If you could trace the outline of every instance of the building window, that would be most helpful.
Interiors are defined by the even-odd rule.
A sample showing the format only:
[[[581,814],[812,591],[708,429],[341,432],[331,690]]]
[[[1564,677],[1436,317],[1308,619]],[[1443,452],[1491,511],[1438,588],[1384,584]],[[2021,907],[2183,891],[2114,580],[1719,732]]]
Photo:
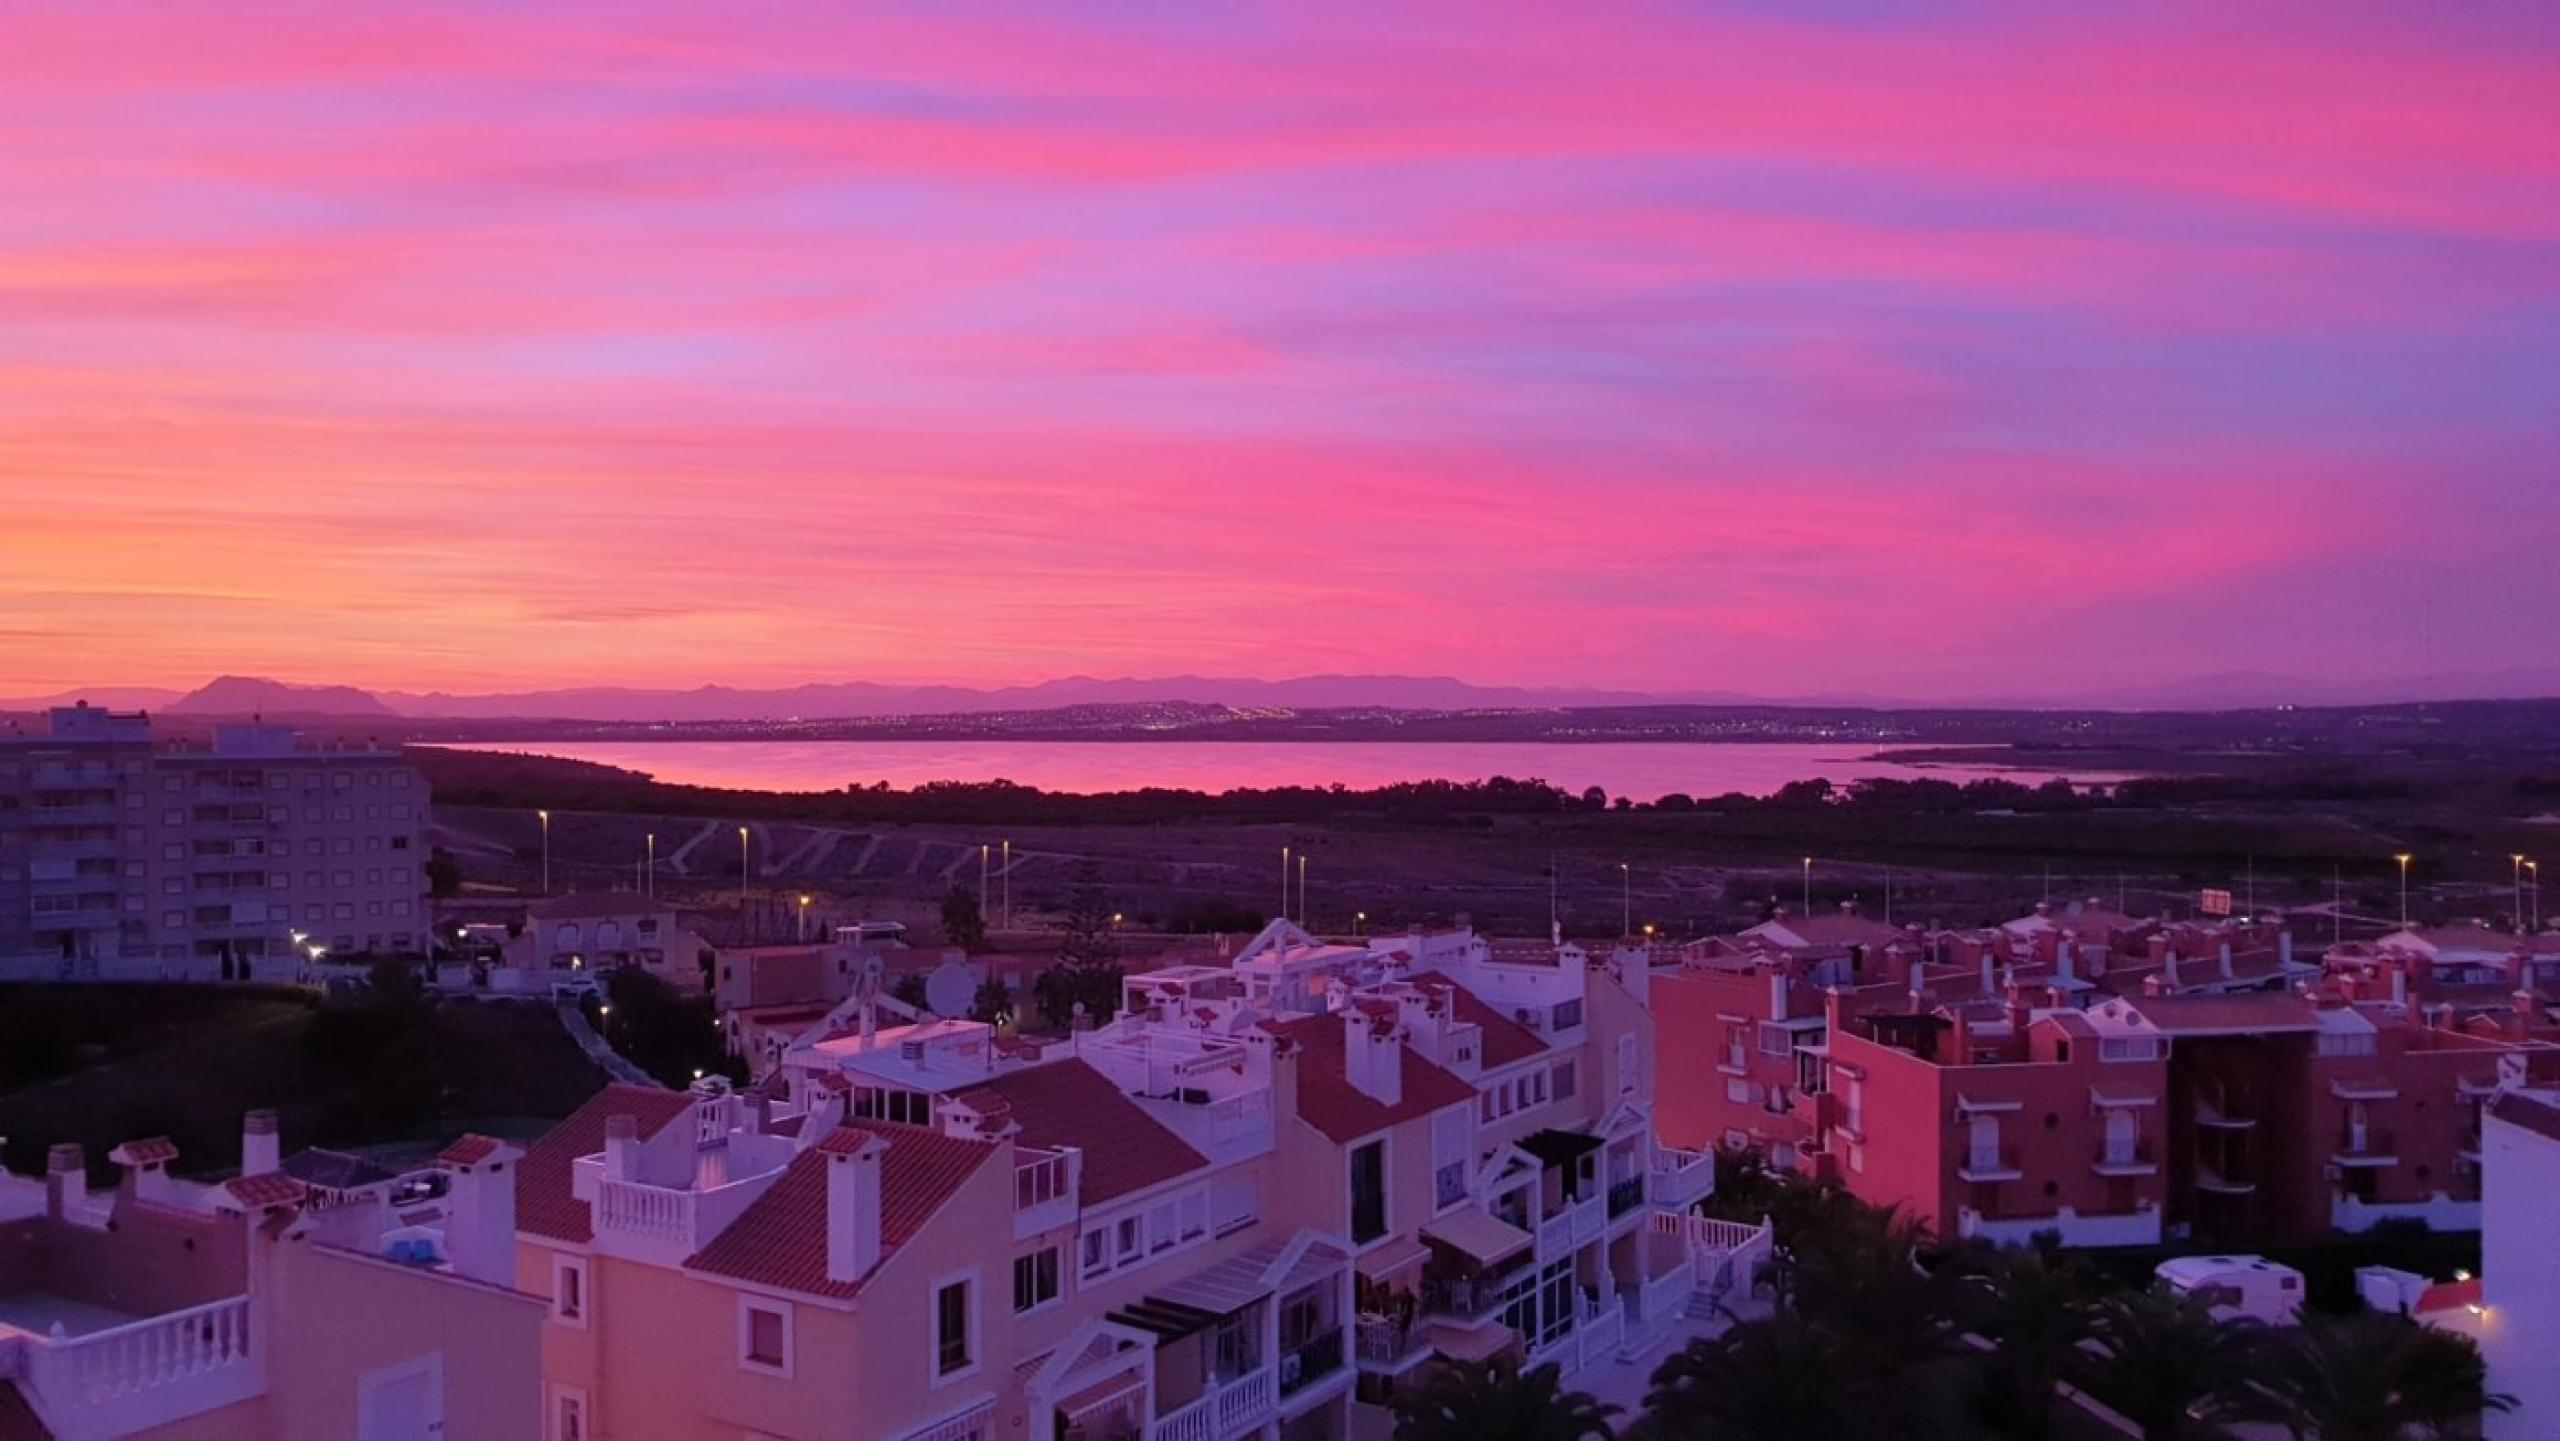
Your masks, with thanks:
[[[1053,1246],[1015,1258],[1013,1266],[1013,1310],[1018,1314],[1035,1310],[1057,1299],[1060,1293],[1059,1250]]]
[[[1086,1233],[1081,1237],[1080,1274],[1088,1280],[1109,1270],[1110,1260],[1109,1231],[1105,1228],[1097,1228]]]
[[[1568,1030],[1583,1024],[1583,1001],[1578,998],[1559,1003],[1552,1009],[1551,1029],[1558,1031]]]
[[[588,1305],[587,1290],[588,1273],[584,1259],[566,1256],[555,1256],[553,1267],[554,1279],[552,1317],[563,1324],[583,1329],[587,1324]]]
[[[1386,1142],[1382,1139],[1356,1147],[1349,1157],[1352,1238],[1356,1244],[1365,1244],[1381,1238],[1387,1232],[1387,1208],[1385,1162]]]
[[[742,1368],[785,1378],[791,1377],[793,1361],[793,1315],[787,1305],[741,1297],[739,1316],[739,1357]]]
[[[975,1347],[972,1284],[966,1277],[944,1283],[935,1291],[935,1373],[937,1380],[950,1380],[973,1369]]]
[[[1570,1058],[1557,1063],[1553,1073],[1553,1095],[1559,1102],[1573,1099],[1576,1095],[1578,1082],[1576,1062]]]
[[[546,1441],[590,1441],[587,1411],[587,1397],[583,1391],[556,1386],[551,1389],[551,1403],[547,1413]]]

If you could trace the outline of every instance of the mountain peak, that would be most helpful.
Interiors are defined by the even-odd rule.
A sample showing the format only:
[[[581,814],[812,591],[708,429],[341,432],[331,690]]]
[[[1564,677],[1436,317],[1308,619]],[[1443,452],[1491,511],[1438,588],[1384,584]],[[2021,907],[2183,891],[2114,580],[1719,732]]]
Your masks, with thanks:
[[[170,713],[215,716],[270,715],[283,716],[391,716],[394,712],[371,694],[355,687],[336,685],[301,686],[264,677],[220,676],[166,706]]]

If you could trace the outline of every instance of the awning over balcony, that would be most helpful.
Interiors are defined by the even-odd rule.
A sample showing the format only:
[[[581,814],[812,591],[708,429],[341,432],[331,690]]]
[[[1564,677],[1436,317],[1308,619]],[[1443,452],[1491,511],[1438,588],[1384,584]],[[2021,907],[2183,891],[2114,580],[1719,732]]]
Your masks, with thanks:
[[[1108,1320],[1154,1334],[1161,1342],[1176,1340],[1204,1331],[1221,1319],[1225,1313],[1150,1298],[1109,1313]]]
[[[1603,1137],[1584,1133],[1548,1129],[1534,1132],[1516,1143],[1520,1149],[1537,1158],[1545,1167],[1556,1167],[1565,1165],[1603,1145]]]
[[[2104,1086],[2091,1087],[2091,1104],[2098,1109],[2120,1109],[2148,1107],[2157,1104],[2158,1097],[2150,1091],[2135,1088]]]
[[[2020,1099],[2012,1097],[1991,1097],[1978,1099],[1960,1094],[1957,1099],[1958,1111],[1965,1114],[2001,1113],[2021,1111],[2023,1104]]]
[[[1366,1280],[1376,1281],[1427,1261],[1430,1249],[1417,1239],[1397,1239],[1360,1256],[1356,1264],[1357,1273]]]
[[[2356,1100],[2388,1100],[2398,1098],[2399,1092],[2394,1083],[2382,1077],[2367,1076],[2332,1080],[2331,1093],[2339,1099]]]
[[[1532,1234],[1472,1207],[1466,1207],[1428,1223],[1421,1229],[1425,1237],[1459,1251],[1475,1260],[1479,1266],[1487,1268],[1530,1247],[1534,1240]]]
[[[1442,1324],[1432,1326],[1429,1333],[1432,1349],[1451,1360],[1480,1363],[1499,1355],[1514,1345],[1515,1337],[1510,1328],[1497,1322],[1490,1322],[1471,1328]]]

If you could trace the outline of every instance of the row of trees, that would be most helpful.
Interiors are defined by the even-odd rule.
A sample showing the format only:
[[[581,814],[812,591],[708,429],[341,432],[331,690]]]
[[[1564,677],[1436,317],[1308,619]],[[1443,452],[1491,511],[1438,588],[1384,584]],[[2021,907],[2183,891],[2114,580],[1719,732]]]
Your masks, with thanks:
[[[1837,1190],[1801,1187],[1779,1215],[1778,1298],[1771,1314],[1690,1342],[1659,1364],[1631,1433],[1667,1441],[1942,1441],[1978,1437],[2047,1441],[2073,1387],[2119,1414],[2147,1441],[2203,1441],[2254,1421],[2323,1441],[2386,1441],[2467,1435],[2483,1410],[2505,1410],[2509,1399],[2489,1392],[2480,1353],[2468,1338],[2386,1313],[2312,1314],[2288,1329],[2217,1320],[2194,1300],[2153,1291],[2109,1291],[2077,1260],[2056,1250],[1971,1248],[1933,1257],[1924,1232],[1905,1217],[1867,1207]],[[1398,1403],[1397,1441],[1555,1441],[1610,1436],[1617,1409],[1561,1388],[1551,1366],[1526,1373],[1498,1364],[1450,1369]]]

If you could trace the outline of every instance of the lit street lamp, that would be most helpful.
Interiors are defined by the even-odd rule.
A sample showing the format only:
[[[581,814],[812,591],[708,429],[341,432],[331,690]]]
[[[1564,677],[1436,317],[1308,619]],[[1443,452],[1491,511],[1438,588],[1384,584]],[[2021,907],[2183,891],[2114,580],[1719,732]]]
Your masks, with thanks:
[[[2408,885],[2410,866],[2414,856],[2410,853],[2395,853],[2394,859],[2399,868],[2400,908],[2400,926],[2404,931],[2410,926]]]
[[[809,907],[812,897],[804,892],[797,897],[797,928],[796,935],[799,942],[805,944],[808,938]]]
[[[2519,852],[2510,855],[2512,881],[2514,896],[2514,914],[2519,935],[2525,933],[2528,929],[2523,878],[2523,869],[2526,858]]]
[[[1630,935],[1634,932],[1631,917],[1631,869],[1628,863],[1621,862],[1619,868],[1622,874],[1622,936]]]
[[[1810,883],[1811,873],[1814,862],[1812,857],[1807,856],[1802,859],[1803,885],[1803,914],[1809,918],[1812,912],[1810,898]]]
[[[550,892],[550,815],[547,809],[537,811],[541,832],[541,893],[547,897]]]

